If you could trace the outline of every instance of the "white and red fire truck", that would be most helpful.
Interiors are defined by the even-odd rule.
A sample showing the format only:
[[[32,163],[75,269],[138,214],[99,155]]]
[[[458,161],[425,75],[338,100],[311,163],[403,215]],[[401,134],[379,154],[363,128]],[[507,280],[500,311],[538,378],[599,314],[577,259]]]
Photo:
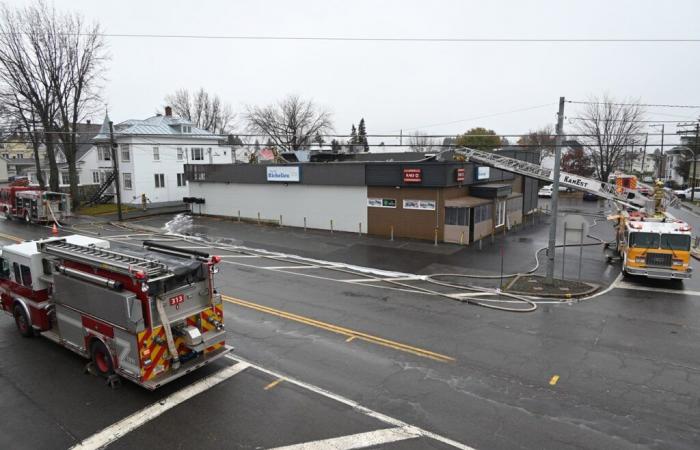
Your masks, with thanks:
[[[17,218],[30,223],[53,222],[61,222],[71,215],[71,205],[70,196],[64,193],[47,191],[35,187],[25,186],[9,186],[0,188],[0,211],[4,214],[7,219]]]
[[[26,337],[41,335],[91,360],[89,367],[112,382],[121,376],[151,390],[182,376],[228,353],[231,348],[226,345],[222,301],[214,286],[213,276],[218,270],[219,257],[153,242],[145,242],[139,250],[111,246],[109,241],[78,235],[64,236],[4,246],[0,258],[0,289],[2,309],[14,317],[19,332]]]

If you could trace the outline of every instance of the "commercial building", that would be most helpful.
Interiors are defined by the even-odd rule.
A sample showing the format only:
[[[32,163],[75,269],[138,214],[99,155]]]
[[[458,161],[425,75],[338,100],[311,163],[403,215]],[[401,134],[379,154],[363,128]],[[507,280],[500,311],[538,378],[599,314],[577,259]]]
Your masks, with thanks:
[[[535,211],[537,206],[537,181],[491,168],[457,160],[450,151],[436,156],[412,153],[371,155],[358,155],[357,159],[343,162],[315,162],[278,165],[233,164],[229,165],[185,165],[191,197],[204,199],[205,203],[194,208],[203,214],[277,223],[288,226],[367,233],[374,235],[424,239],[444,241],[466,244],[521,223],[524,216]],[[539,153],[532,151],[512,151],[503,154],[535,163],[539,161]],[[372,158],[384,159],[380,161],[362,160]]]

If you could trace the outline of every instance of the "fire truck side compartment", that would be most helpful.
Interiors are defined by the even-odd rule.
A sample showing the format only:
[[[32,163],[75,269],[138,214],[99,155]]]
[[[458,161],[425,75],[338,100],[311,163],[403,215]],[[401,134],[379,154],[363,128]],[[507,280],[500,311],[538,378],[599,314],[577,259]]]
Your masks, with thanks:
[[[115,291],[87,282],[76,279],[59,273],[54,273],[54,289],[53,300],[57,307],[60,305],[94,317],[99,317],[103,321],[116,326],[130,333],[137,333],[144,330],[144,320],[140,301],[132,291]],[[81,327],[80,324],[59,322],[59,328],[63,336],[64,327]]]

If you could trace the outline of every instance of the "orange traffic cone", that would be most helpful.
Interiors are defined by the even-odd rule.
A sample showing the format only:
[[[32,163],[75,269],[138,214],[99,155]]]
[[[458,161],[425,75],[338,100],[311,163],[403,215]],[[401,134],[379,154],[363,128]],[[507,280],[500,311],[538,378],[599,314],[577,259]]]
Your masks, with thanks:
[[[56,223],[54,223],[52,228],[51,232],[53,236],[57,236],[58,234],[58,229]]]

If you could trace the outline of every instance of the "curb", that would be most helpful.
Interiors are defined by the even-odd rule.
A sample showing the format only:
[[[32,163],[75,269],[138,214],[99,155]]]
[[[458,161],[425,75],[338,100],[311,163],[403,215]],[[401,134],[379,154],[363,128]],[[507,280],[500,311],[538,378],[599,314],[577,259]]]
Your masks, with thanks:
[[[601,286],[593,283],[585,282],[580,282],[589,286],[589,289],[580,292],[561,294],[530,292],[510,290],[509,288],[517,282],[521,277],[531,275],[518,275],[509,283],[504,291],[513,294],[527,296],[534,296],[542,298],[562,299],[565,300],[586,297],[594,293],[599,290]]]

